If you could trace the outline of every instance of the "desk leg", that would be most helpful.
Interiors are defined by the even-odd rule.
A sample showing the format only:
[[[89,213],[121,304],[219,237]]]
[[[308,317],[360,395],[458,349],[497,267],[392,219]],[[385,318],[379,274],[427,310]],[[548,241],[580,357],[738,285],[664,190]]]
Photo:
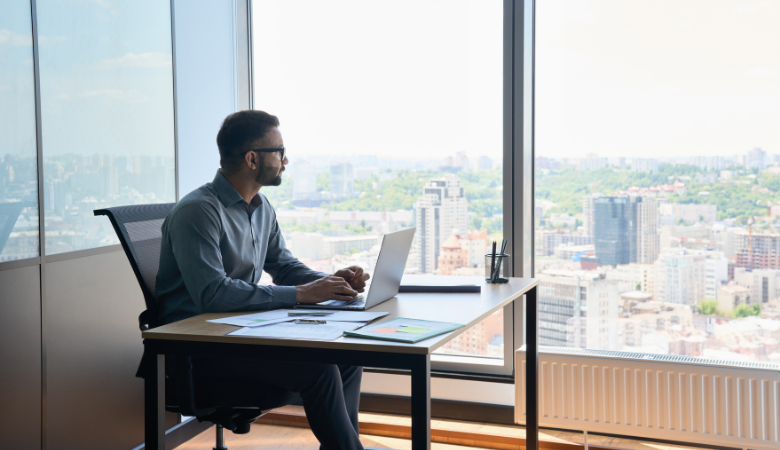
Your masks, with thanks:
[[[164,404],[165,392],[165,381],[164,377],[165,365],[165,356],[160,354],[149,357],[149,372],[151,375],[145,379],[145,450],[165,450]],[[150,351],[147,347],[146,351]]]
[[[431,430],[430,426],[431,418],[430,384],[430,355],[423,356],[414,356],[415,361],[411,371],[411,402],[412,432],[412,450],[430,450],[431,446]]]
[[[526,293],[526,406],[526,450],[538,450],[539,446],[538,433],[539,430],[538,419],[538,321],[537,288],[535,287]]]

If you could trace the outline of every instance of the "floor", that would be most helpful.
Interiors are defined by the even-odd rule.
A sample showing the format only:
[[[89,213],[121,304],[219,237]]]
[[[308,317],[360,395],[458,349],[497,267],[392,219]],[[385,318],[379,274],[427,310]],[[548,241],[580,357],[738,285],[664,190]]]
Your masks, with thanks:
[[[236,435],[230,432],[225,433],[226,445],[232,450],[310,449],[315,450],[319,448],[319,444],[308,428],[270,424],[253,424],[251,432],[245,435]],[[461,431],[500,436],[525,437],[525,427],[433,419],[432,428]],[[679,450],[700,449],[700,447],[656,443],[633,439],[619,438],[589,434],[588,439],[589,445],[598,445],[615,449],[638,450]],[[374,447],[411,450],[411,444],[408,439],[393,437],[370,435],[361,435],[361,440],[366,447]],[[553,443],[584,445],[585,439],[583,433],[543,429],[540,434],[540,440]],[[215,444],[215,433],[213,428],[202,433],[186,443],[176,448],[176,450],[210,450]],[[410,425],[410,417],[368,413],[360,413],[360,423],[378,423],[402,425]],[[484,448],[450,443],[433,442],[431,446],[433,450]],[[302,407],[288,406],[274,411],[295,415],[303,415]]]
[[[225,434],[225,445],[231,450],[267,450],[278,449],[315,450],[319,449],[319,444],[309,429],[273,425],[253,424],[251,433],[244,435],[236,435],[229,432]],[[365,447],[375,447],[405,450],[411,450],[411,444],[409,440],[389,437],[361,435],[361,441]],[[215,433],[213,428],[202,433],[186,443],[176,448],[176,450],[211,450],[215,443]],[[432,443],[431,450],[464,450],[470,448],[459,445],[438,443]]]

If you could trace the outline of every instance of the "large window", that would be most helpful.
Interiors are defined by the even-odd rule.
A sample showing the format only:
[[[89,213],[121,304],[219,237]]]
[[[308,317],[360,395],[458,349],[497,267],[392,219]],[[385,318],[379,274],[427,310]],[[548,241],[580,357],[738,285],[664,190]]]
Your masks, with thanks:
[[[116,236],[107,221],[94,218],[92,211],[98,208],[121,205],[175,201],[175,179],[170,2],[147,0],[128,2],[83,2],[60,0],[38,0],[37,5],[38,17],[44,169],[44,205],[46,254],[86,249],[116,243]]]
[[[29,0],[13,0],[4,3],[0,17],[0,262],[36,257],[39,253],[38,185],[37,174],[36,129],[31,15]]]
[[[542,345],[681,355],[718,359],[780,360],[780,174],[780,42],[780,1],[714,2],[551,0],[537,3],[536,201],[535,270],[540,279],[540,341]]]
[[[304,1],[258,0],[253,2],[254,107],[278,115],[290,162],[281,187],[262,189],[276,209],[286,242],[296,256],[312,267],[327,273],[354,264],[373,272],[382,234],[416,226],[415,242],[405,270],[409,274],[484,276],[484,256],[490,243],[503,237],[502,165],[503,149],[503,1],[497,0]],[[503,359],[504,319],[501,310],[442,349],[441,353]]]

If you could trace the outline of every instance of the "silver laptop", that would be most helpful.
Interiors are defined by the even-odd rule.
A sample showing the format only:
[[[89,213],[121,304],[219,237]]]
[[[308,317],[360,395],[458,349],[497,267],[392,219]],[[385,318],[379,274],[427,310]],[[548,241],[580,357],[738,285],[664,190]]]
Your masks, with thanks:
[[[374,273],[366,292],[358,295],[351,300],[332,300],[310,305],[298,305],[297,307],[304,309],[366,310],[387,300],[397,295],[404,270],[415,232],[415,228],[411,228],[387,234],[383,237]]]

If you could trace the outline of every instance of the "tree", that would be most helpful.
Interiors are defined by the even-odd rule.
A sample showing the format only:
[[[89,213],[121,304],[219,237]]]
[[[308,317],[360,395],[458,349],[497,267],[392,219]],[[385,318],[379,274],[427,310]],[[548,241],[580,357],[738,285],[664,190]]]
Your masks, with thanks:
[[[760,315],[761,310],[760,305],[756,304],[749,306],[744,304],[740,304],[735,307],[733,311],[734,318],[741,318]]]
[[[716,300],[704,300],[698,304],[698,308],[700,313],[706,315],[715,315],[717,311],[717,307],[718,305]]]

